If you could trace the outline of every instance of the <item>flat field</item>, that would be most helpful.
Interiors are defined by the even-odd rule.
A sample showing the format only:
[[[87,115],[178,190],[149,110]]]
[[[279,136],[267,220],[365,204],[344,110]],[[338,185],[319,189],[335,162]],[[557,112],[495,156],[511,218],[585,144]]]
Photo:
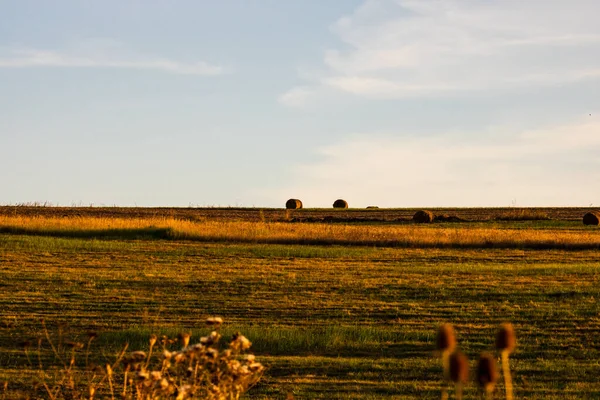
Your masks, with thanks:
[[[25,340],[35,341],[41,334],[41,318],[53,334],[60,329],[75,340],[91,330],[98,332],[98,362],[112,358],[126,341],[132,349],[144,348],[149,335],[191,331],[196,340],[208,331],[203,322],[207,316],[223,316],[225,333],[241,330],[253,343],[253,352],[269,368],[261,383],[250,391],[250,398],[285,399],[290,392],[298,399],[440,398],[441,364],[434,350],[437,326],[444,321],[455,325],[461,350],[470,357],[472,369],[479,352],[493,350],[495,332],[500,322],[513,322],[519,342],[511,361],[516,398],[563,399],[600,398],[600,228],[582,226],[581,217],[588,209],[469,209],[435,210],[460,217],[465,222],[416,225],[408,221],[415,210],[302,210],[290,212],[279,209],[157,209],[21,207],[0,207],[0,382],[8,381],[7,400],[29,387],[35,370],[18,344]],[[466,398],[478,398],[474,383],[465,388]]]

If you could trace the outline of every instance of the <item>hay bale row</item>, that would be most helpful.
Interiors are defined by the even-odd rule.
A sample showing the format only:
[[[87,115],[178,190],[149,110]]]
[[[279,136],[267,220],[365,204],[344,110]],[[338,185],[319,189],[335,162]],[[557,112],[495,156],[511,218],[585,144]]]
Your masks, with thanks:
[[[298,199],[289,199],[286,203],[286,209],[302,209],[303,207],[302,201]]]
[[[303,208],[303,204],[301,200],[297,199],[288,199],[285,205],[286,209],[301,209]],[[348,208],[348,204],[345,200],[341,199],[337,199],[333,204],[333,208],[340,208],[344,209]]]
[[[583,217],[583,224],[586,225],[599,225],[600,223],[600,211],[591,211],[593,212],[586,213]]]
[[[453,215],[441,214],[436,216],[433,212],[426,210],[419,210],[414,215],[412,220],[416,223],[449,222],[462,222],[466,220]],[[589,225],[598,225],[598,221],[600,220],[600,211],[591,217],[587,216],[593,213],[586,214],[584,217],[584,224]],[[286,209],[302,209],[304,204],[298,199],[289,199],[286,203]],[[347,209],[348,205],[347,201],[338,198],[333,204],[333,208],[340,209]],[[378,206],[368,206],[367,209],[378,209]],[[592,222],[586,222],[586,217]]]

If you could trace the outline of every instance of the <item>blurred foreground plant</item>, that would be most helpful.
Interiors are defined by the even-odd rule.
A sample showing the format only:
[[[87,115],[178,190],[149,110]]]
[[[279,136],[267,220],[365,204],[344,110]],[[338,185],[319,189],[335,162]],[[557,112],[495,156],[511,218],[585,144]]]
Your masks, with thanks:
[[[147,349],[129,352],[126,344],[113,362],[100,367],[89,363],[91,342],[97,337],[95,333],[89,333],[87,344],[59,339],[52,339],[45,325],[43,327],[45,339],[39,339],[37,345],[37,360],[39,372],[34,387],[33,399],[42,393],[45,397],[53,400],[64,399],[122,399],[149,400],[172,399],[180,400],[191,399],[230,400],[237,399],[260,380],[265,370],[264,366],[255,360],[254,354],[246,354],[252,343],[240,333],[235,333],[226,346],[221,342],[222,336],[218,331],[223,321],[217,317],[206,320],[215,329],[196,344],[190,344],[190,333],[180,334],[181,348],[171,349],[178,341],[167,337],[150,336]],[[59,365],[45,368],[42,361],[43,347],[46,343],[50,348]],[[31,362],[31,342],[23,344],[27,358]],[[83,355],[85,359],[85,367],[79,367],[76,360]]]

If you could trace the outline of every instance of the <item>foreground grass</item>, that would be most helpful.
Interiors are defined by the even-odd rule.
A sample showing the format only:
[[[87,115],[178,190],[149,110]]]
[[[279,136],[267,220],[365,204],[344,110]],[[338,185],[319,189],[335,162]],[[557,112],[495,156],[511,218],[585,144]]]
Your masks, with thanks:
[[[52,329],[64,324],[67,336],[74,337],[92,329],[100,333],[97,346],[103,349],[98,361],[112,358],[124,341],[142,348],[149,332],[173,335],[186,329],[197,338],[206,332],[202,322],[208,315],[219,315],[225,318],[227,333],[240,330],[252,340],[255,352],[269,369],[263,383],[252,392],[257,398],[283,398],[290,391],[298,398],[439,398],[439,363],[433,352],[437,324],[447,321],[455,323],[462,348],[473,360],[481,350],[492,350],[494,332],[498,324],[507,320],[516,324],[520,344],[512,361],[518,398],[597,398],[600,394],[600,305],[600,265],[595,251],[500,249],[389,248],[238,243],[210,243],[170,240],[107,240],[0,234],[0,381],[9,380],[12,393],[24,388],[34,370],[27,367],[27,361],[17,344],[24,339],[37,338],[42,317]]]

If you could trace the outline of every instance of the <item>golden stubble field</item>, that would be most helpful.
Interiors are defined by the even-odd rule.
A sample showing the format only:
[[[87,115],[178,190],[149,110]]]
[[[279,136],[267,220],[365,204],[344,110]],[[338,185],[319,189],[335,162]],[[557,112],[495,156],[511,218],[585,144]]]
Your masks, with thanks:
[[[598,398],[600,394],[600,256],[600,233],[598,227],[583,227],[580,220],[584,209],[560,209],[546,221],[496,220],[487,209],[454,210],[456,215],[480,215],[471,222],[420,226],[408,222],[411,210],[373,210],[387,216],[378,221],[352,221],[354,211],[302,210],[286,215],[285,210],[231,210],[200,210],[195,218],[181,216],[178,210],[163,214],[133,208],[132,215],[96,213],[95,209],[16,208],[10,212],[5,206],[0,214],[0,382],[8,382],[5,398],[26,394],[38,374],[35,361],[31,365],[19,344],[41,337],[41,318],[51,332],[77,341],[91,331],[99,334],[92,357],[98,365],[114,357],[126,341],[132,349],[144,348],[151,333],[173,336],[187,331],[197,340],[209,332],[203,322],[210,315],[224,318],[223,337],[241,330],[252,342],[257,359],[268,368],[263,378],[249,393],[251,398],[285,399],[290,393],[296,398],[440,398],[442,367],[435,352],[436,330],[442,322],[454,324],[461,350],[469,357],[472,370],[480,351],[494,351],[494,336],[500,322],[513,322],[519,343],[510,361],[516,398]],[[475,383],[465,386],[465,398],[478,398]],[[44,352],[43,364],[57,361]],[[340,221],[318,221],[332,214]],[[301,216],[315,222],[297,222]]]

